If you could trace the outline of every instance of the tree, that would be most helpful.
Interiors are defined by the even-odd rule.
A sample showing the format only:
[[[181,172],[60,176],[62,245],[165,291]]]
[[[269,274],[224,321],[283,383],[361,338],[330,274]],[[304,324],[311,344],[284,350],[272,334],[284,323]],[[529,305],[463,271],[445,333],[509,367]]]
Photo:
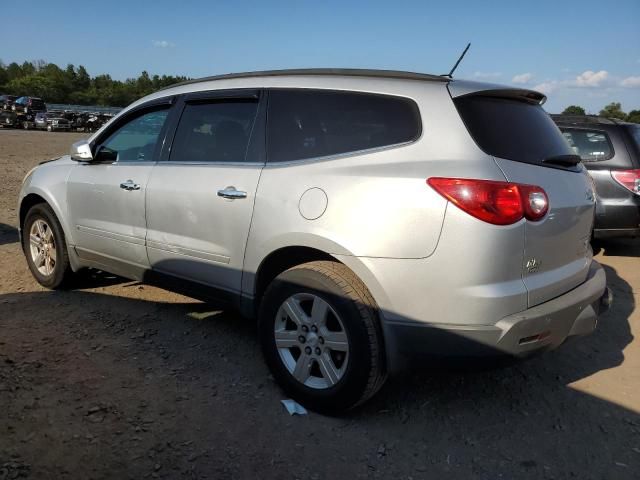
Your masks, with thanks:
[[[564,115],[586,115],[585,109],[583,107],[575,105],[571,105],[566,108],[565,109],[562,113]]]
[[[77,69],[74,65],[70,64],[63,70],[57,65],[41,60],[30,62],[25,62],[21,65],[15,62],[6,65],[0,60],[0,92],[22,96],[27,95],[39,96],[49,103],[69,103],[83,105],[126,106],[142,96],[164,87],[187,80],[186,77],[161,76],[156,75],[151,76],[144,70],[139,77],[127,79],[122,81],[112,79],[108,73],[91,78],[84,66],[80,65]]]
[[[623,120],[626,118],[626,114],[622,110],[621,103],[617,102],[612,102],[604,107],[600,112],[599,115],[603,117]]]
[[[77,74],[76,81],[74,86],[76,90],[86,90],[90,87],[91,79],[87,71],[84,66],[80,65],[77,70]]]
[[[640,123],[640,110],[636,109],[629,112],[626,118],[626,121],[636,123]]]

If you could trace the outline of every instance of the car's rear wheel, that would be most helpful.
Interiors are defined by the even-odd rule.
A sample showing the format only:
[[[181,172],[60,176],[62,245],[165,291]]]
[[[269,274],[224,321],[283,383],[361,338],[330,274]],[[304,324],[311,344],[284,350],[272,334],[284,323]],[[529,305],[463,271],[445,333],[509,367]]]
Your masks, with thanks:
[[[31,273],[40,284],[48,288],[54,289],[62,287],[69,281],[73,273],[70,266],[64,233],[58,220],[51,208],[43,203],[33,206],[27,213],[23,227],[23,247]]]
[[[46,128],[48,132],[52,132],[53,131],[53,127],[51,125],[47,125],[47,128]]]
[[[29,122],[27,121],[23,121],[22,126],[24,130],[28,130],[29,128]]]
[[[263,353],[275,379],[290,396],[311,409],[323,412],[336,412],[357,406],[375,394],[385,381],[383,346],[376,305],[366,287],[352,271],[339,262],[315,261],[294,267],[277,276],[265,293],[260,307],[259,330]]]

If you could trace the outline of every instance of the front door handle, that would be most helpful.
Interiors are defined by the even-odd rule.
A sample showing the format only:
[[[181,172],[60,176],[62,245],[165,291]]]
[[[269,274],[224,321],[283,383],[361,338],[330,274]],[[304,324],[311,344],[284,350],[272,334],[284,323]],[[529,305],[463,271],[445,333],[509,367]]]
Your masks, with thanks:
[[[121,183],[120,184],[120,188],[126,190],[130,191],[135,190],[140,190],[140,185],[135,183],[130,179],[125,182]]]
[[[247,192],[237,190],[234,186],[229,186],[224,189],[218,190],[217,195],[224,198],[231,199],[241,199],[247,197]]]

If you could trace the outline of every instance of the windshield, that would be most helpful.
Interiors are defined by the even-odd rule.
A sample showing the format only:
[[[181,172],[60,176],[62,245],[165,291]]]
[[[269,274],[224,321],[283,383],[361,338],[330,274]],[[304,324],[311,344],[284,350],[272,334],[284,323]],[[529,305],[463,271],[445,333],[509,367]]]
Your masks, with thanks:
[[[481,149],[486,153],[496,157],[538,165],[544,165],[543,160],[553,157],[574,154],[554,122],[541,106],[510,98],[476,95],[457,97],[454,102],[470,134]]]

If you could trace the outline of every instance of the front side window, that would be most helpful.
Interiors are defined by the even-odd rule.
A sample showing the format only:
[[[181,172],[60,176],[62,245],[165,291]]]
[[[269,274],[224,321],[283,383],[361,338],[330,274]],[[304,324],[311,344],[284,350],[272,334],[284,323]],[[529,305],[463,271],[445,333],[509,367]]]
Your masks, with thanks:
[[[572,149],[574,153],[580,156],[583,162],[591,162],[607,160],[613,157],[613,149],[608,136],[604,131],[597,131],[577,129],[568,129],[562,128],[563,135]]]
[[[249,142],[257,112],[258,104],[257,100],[228,100],[186,104],[177,128],[169,159],[171,161],[198,162],[247,162],[247,153]]]
[[[133,161],[154,161],[154,153],[163,127],[169,111],[168,105],[137,116],[123,125],[110,135],[106,141],[97,149],[97,160],[124,162]]]
[[[314,90],[274,90],[270,93],[268,119],[268,154],[269,162],[280,162],[335,155],[400,144],[415,140],[420,135],[422,127],[417,105],[411,100],[399,97],[355,92],[345,92]]]

